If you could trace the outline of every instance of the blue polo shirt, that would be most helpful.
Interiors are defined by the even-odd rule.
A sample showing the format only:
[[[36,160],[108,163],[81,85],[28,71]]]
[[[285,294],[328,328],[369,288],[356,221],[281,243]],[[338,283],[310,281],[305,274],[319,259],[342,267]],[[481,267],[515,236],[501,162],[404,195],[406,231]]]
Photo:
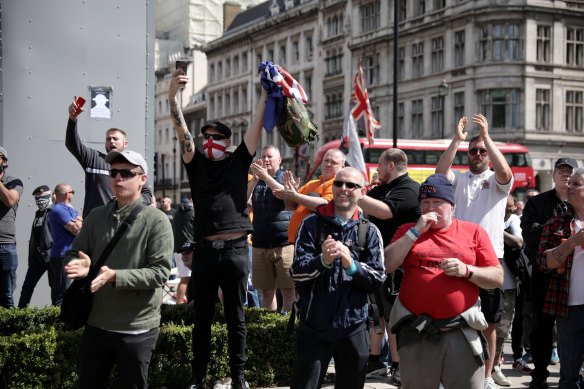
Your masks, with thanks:
[[[51,249],[50,256],[52,258],[64,258],[66,251],[70,249],[75,236],[63,227],[71,221],[77,218],[78,214],[73,207],[57,202],[50,211],[49,217],[49,221],[53,238],[53,245]]]

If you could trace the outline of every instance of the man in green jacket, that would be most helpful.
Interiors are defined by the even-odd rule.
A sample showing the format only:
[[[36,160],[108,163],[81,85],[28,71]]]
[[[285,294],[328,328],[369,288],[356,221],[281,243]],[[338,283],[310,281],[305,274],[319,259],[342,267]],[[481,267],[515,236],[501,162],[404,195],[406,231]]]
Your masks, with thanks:
[[[169,277],[171,266],[173,235],[168,217],[154,207],[145,207],[118,242],[93,281],[90,288],[94,294],[92,307],[84,333],[79,345],[78,362],[79,388],[106,388],[112,366],[116,362],[120,388],[147,388],[148,367],[158,336],[163,285]],[[85,218],[84,225],[65,258],[65,271],[69,278],[86,277],[92,264],[96,262],[122,222],[141,201],[141,189],[147,179],[147,166],[143,157],[138,153],[128,150],[109,152],[105,161],[111,164],[110,182],[116,201],[96,208]]]

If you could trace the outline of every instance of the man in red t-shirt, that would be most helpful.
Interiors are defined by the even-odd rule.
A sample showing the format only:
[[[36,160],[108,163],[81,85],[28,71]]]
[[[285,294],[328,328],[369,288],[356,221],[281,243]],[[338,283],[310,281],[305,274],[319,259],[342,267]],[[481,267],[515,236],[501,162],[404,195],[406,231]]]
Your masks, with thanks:
[[[418,222],[402,225],[393,236],[392,243],[385,249],[385,266],[388,273],[402,266],[404,273],[398,300],[402,310],[394,308],[391,315],[392,330],[398,334],[398,344],[402,385],[413,388],[427,388],[438,387],[441,381],[446,388],[484,389],[484,361],[474,352],[467,330],[477,338],[481,326],[487,327],[478,303],[479,288],[497,288],[502,285],[503,271],[486,231],[477,224],[453,219],[455,206],[452,185],[444,175],[434,173],[420,187],[420,200],[422,215]],[[469,314],[477,321],[472,323],[468,321]],[[424,365],[424,374],[419,374],[419,367]],[[426,318],[425,327],[419,323]],[[398,316],[405,311],[407,315]]]

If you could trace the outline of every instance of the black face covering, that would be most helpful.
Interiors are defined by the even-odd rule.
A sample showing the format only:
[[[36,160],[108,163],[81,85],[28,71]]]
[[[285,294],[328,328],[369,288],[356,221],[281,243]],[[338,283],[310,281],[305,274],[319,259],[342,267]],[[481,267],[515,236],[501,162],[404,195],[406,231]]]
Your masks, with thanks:
[[[35,200],[37,207],[38,205],[39,210],[43,210],[47,208],[50,204],[51,199],[51,195],[50,193],[45,195],[35,196]]]
[[[3,165],[3,161],[4,160],[0,159],[0,174],[2,174],[5,168],[4,163]]]

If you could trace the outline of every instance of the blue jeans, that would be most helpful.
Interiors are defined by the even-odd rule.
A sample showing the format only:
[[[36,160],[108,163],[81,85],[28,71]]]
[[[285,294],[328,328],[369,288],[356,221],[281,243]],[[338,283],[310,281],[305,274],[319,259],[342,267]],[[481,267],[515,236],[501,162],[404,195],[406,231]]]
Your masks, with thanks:
[[[16,280],[16,272],[18,261],[17,253],[15,244],[0,244],[0,306],[7,308],[14,308],[13,293],[14,287]]]
[[[584,305],[569,306],[568,313],[568,317],[556,317],[558,347],[559,357],[561,362],[560,367],[560,377],[558,389],[579,389],[579,372],[582,365],[582,356],[584,353]]]
[[[49,284],[51,288],[51,295],[52,305],[56,306],[60,306],[63,300],[63,296],[70,283],[70,279],[66,275],[63,268],[64,262],[64,258],[51,258],[48,265],[48,272]]]

